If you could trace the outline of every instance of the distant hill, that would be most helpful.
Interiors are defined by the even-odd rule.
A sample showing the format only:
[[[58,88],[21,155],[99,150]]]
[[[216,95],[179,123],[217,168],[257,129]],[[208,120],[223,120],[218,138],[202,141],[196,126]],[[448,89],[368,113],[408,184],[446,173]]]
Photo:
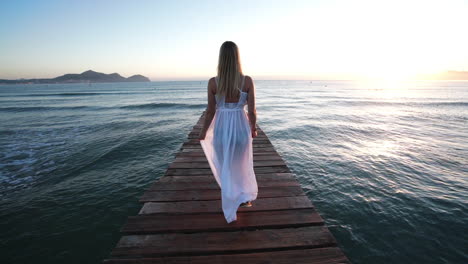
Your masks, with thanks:
[[[134,75],[129,77],[128,76],[127,81],[134,82],[149,82],[150,80],[146,77],[142,75]]]
[[[25,84],[29,83],[38,84],[63,83],[95,83],[118,82],[151,82],[147,77],[140,75],[134,75],[130,77],[126,78],[117,73],[107,74],[102,73],[89,70],[79,74],[66,74],[55,78],[49,79],[28,79],[6,80],[0,80],[0,84]]]

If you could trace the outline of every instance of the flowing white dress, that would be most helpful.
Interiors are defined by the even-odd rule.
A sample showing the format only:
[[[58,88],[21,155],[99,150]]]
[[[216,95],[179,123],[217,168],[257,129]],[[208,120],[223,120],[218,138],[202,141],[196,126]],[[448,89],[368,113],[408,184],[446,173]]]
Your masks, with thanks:
[[[243,91],[245,80],[245,76],[243,76],[241,84],[240,95],[239,101],[235,103],[226,103],[224,96],[220,97],[216,96],[216,111],[213,119],[206,133],[205,140],[199,140],[214,176],[221,189],[222,208],[225,218],[228,223],[237,220],[237,213],[238,208],[241,203],[257,199],[258,189],[256,178],[253,167],[253,151],[251,130],[249,124],[248,116],[244,108],[247,103],[248,93]],[[215,77],[216,85],[218,84],[218,77]]]

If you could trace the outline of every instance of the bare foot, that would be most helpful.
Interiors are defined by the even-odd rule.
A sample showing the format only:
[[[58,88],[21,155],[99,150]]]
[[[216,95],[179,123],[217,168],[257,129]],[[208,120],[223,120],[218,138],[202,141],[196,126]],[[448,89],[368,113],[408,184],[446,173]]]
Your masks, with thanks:
[[[240,206],[243,207],[252,207],[252,205],[251,201],[247,201],[249,202],[241,203]]]

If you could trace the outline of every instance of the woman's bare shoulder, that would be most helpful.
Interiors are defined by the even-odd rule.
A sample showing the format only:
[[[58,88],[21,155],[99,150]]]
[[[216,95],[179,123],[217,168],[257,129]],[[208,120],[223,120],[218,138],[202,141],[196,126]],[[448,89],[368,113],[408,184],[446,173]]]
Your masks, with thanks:
[[[251,90],[254,87],[253,80],[249,75],[245,75],[245,82],[246,90],[247,92]]]
[[[216,91],[216,84],[215,77],[211,77],[208,82],[208,86],[209,90],[213,92],[214,94]]]

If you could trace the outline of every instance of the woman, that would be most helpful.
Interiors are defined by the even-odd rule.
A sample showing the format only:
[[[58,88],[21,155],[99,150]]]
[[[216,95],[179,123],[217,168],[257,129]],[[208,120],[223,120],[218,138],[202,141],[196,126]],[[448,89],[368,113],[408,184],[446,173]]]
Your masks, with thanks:
[[[245,76],[242,72],[238,48],[234,42],[225,41],[220,48],[217,72],[217,76],[210,79],[208,83],[208,105],[206,110],[204,126],[199,135],[200,142],[215,178],[221,190],[222,207],[225,219],[229,223],[237,219],[236,213],[239,206],[252,207],[251,201],[257,199],[258,188],[253,167],[253,153],[252,144],[253,138],[257,136],[256,123],[255,90],[252,78]],[[248,104],[248,116],[243,108]]]

